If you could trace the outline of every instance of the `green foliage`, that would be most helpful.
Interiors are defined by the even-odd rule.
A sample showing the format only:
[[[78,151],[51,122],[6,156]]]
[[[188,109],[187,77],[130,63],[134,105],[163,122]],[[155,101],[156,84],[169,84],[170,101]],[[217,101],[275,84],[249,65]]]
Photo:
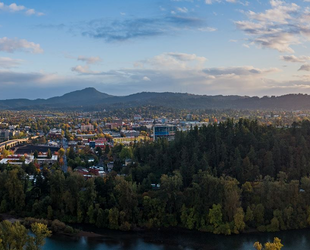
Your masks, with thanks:
[[[44,239],[51,236],[51,232],[50,232],[45,224],[37,223],[33,223],[31,226],[31,230],[34,236],[31,236],[26,228],[18,222],[12,223],[8,221],[2,221],[0,224],[0,249],[7,250],[12,250],[10,249],[18,250],[29,249],[33,250],[37,250],[41,249],[45,242]]]
[[[238,208],[236,214],[234,216],[234,233],[237,234],[241,232],[243,232],[244,229],[246,224],[245,225],[244,218],[244,212],[242,208]]]
[[[269,227],[268,226],[268,231],[273,232],[279,231],[279,222],[277,218],[275,216],[271,221],[271,223]]]
[[[112,229],[118,229],[119,227],[119,210],[117,208],[113,208],[109,210],[109,216],[108,214],[109,222],[109,228]]]
[[[209,209],[209,218],[210,224],[214,226],[215,229],[221,226],[223,222],[222,219],[222,208],[220,204],[215,205],[215,203],[212,207],[212,209]]]
[[[48,159],[52,158],[52,154],[50,149],[48,149],[47,153],[47,157]]]
[[[62,222],[56,219],[57,220],[52,221],[51,227],[52,231],[56,233],[59,232],[63,231],[66,227],[65,223]]]
[[[45,243],[44,239],[51,236],[51,232],[52,231],[48,230],[47,225],[39,223],[33,223],[31,226],[31,230],[32,232],[35,236],[33,242],[33,249],[37,250],[41,248]]]
[[[245,220],[245,221],[250,223],[251,222],[255,219],[254,218],[253,212],[249,206],[248,206],[246,211]]]
[[[254,243],[254,248],[257,250],[281,250],[283,246],[281,243],[281,240],[279,238],[275,237],[273,242],[268,242],[264,244],[264,248],[261,243],[257,242]]]
[[[3,213],[7,212],[7,203],[5,199],[1,201],[0,210],[1,213]]]
[[[0,166],[0,212],[11,212],[21,216],[29,216],[54,220],[51,224],[51,229],[56,232],[69,230],[64,223],[89,223],[101,228],[128,230],[138,227],[155,228],[180,226],[192,230],[208,231],[218,234],[237,234],[249,229],[271,232],[310,227],[310,169],[308,163],[310,159],[310,122],[303,122],[291,128],[278,129],[272,126],[259,125],[257,121],[242,120],[236,122],[229,120],[223,123],[195,128],[188,132],[177,132],[174,141],[159,140],[154,142],[137,143],[130,146],[117,145],[110,149],[108,156],[104,151],[101,159],[107,163],[113,159],[119,171],[113,171],[105,176],[87,179],[77,173],[69,172],[64,174],[62,171],[45,168],[39,173],[35,172],[35,181],[30,182],[25,172],[32,172],[31,168],[10,166]],[[73,164],[82,164],[92,153],[89,148],[77,152],[71,148],[67,153]],[[123,168],[121,161],[129,156],[135,163]]]
[[[95,216],[94,212],[94,208],[93,205],[90,205],[88,209],[87,214],[88,218],[87,219],[88,223],[93,224],[95,223],[95,219],[94,214]]]
[[[261,204],[257,204],[259,205],[256,205],[253,213],[255,221],[257,226],[265,224],[264,223],[264,213],[265,209],[263,205]]]
[[[12,223],[8,221],[4,221],[0,223],[0,233],[1,245],[0,249],[4,249],[6,250],[13,249],[20,250],[24,249],[25,246],[29,246],[31,242],[31,238],[28,235],[28,230],[22,225],[18,222]]]
[[[103,228],[105,225],[104,211],[101,207],[100,209],[99,207],[97,215],[96,226],[99,228]]]
[[[126,158],[132,159],[133,155],[131,148],[127,147],[123,147],[120,153],[119,154],[120,159],[123,160],[128,159]]]
[[[120,225],[119,229],[122,231],[130,231],[131,226],[130,223],[129,223],[126,221]]]
[[[74,233],[74,229],[70,226],[66,226],[64,230],[65,233],[69,234],[73,234]]]
[[[51,206],[48,206],[47,211],[47,219],[51,220],[53,217],[53,210]]]

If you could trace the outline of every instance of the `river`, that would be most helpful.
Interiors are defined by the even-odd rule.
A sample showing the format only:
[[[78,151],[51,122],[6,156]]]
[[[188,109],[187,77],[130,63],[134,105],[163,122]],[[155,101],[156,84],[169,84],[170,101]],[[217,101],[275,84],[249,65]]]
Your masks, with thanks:
[[[106,230],[101,232],[104,236],[96,238],[88,238],[84,237],[80,238],[71,238],[64,236],[54,236],[47,239],[43,250],[66,250],[70,249],[79,250],[119,250],[123,249],[130,250],[209,250],[254,250],[253,245],[257,241],[263,242],[272,241],[274,237],[279,237],[284,245],[283,250],[310,250],[310,229],[308,230],[302,230],[288,231],[273,233],[257,233],[228,236],[215,235],[207,233],[203,233],[184,231],[153,232],[133,233],[126,233],[115,231],[110,231]]]

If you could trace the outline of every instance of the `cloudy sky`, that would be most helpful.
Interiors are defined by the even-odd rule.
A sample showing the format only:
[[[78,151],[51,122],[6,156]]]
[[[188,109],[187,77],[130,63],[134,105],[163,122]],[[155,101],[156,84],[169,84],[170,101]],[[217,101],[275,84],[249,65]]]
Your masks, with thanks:
[[[17,98],[45,98],[88,87],[94,87],[103,92],[115,95],[124,95],[145,91],[161,92],[166,91],[212,95],[219,94],[229,95],[233,94],[254,96],[273,95],[280,95],[288,93],[310,93],[310,0],[248,0],[77,0],[56,0],[50,1],[22,0],[0,2],[0,99]]]

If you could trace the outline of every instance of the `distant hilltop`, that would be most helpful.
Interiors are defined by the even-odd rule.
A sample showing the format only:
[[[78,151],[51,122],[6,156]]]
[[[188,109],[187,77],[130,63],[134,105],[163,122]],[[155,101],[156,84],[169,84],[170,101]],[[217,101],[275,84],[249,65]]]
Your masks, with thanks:
[[[259,98],[260,97],[238,96],[234,95],[228,96],[218,95],[214,96],[204,95],[198,95],[183,93],[175,93],[165,92],[161,93],[151,92],[143,92],[125,96],[115,96],[100,92],[94,88],[87,88],[68,93],[62,96],[45,99],[38,99],[34,100],[24,99],[18,99],[0,100],[0,110],[38,110],[47,109],[51,110],[55,109],[74,110],[91,110],[112,109],[136,107],[149,105],[150,106],[161,106],[169,108],[182,109],[226,109],[271,110],[285,110],[289,111],[296,110],[310,110],[310,96],[305,94],[291,94],[280,96],[265,97]]]

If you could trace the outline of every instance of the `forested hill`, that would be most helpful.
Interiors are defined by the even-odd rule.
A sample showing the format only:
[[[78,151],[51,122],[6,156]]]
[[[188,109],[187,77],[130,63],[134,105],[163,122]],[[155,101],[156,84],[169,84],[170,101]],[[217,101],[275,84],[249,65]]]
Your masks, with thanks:
[[[222,123],[194,129],[188,132],[178,132],[174,141],[160,140],[153,142],[137,143],[128,148],[120,144],[93,152],[87,147],[76,151],[72,146],[67,153],[69,171],[65,175],[60,169],[60,162],[55,163],[51,169],[46,165],[38,172],[34,163],[20,166],[8,165],[0,165],[0,213],[13,213],[21,217],[32,217],[63,221],[67,223],[83,223],[95,225],[99,228],[119,229],[125,231],[140,228],[158,229],[176,227],[218,234],[237,234],[247,230],[253,230],[273,232],[284,230],[310,228],[310,121],[295,123],[289,128],[277,128],[273,126],[260,125],[257,121],[241,120],[237,124],[230,120]],[[114,170],[103,177],[85,179],[82,175],[70,170],[80,166],[86,167],[86,158],[91,155],[95,158],[100,157],[105,161],[114,160]],[[133,163],[123,167],[124,159],[132,158]],[[28,179],[27,174],[35,176],[33,182]]]
[[[87,110],[113,109],[144,106],[146,105],[157,106],[161,106],[178,109],[237,109],[290,110],[306,110],[310,109],[310,96],[302,94],[292,94],[281,96],[264,97],[232,96],[227,96],[219,95],[215,96],[203,95],[198,95],[183,93],[172,93],[166,92],[162,93],[148,92],[143,92],[126,96],[114,96],[103,93],[93,88],[86,88],[86,89],[75,91],[62,96],[45,99],[38,99],[34,100],[22,99],[0,100],[0,109],[20,110],[35,109],[33,110],[44,109],[78,109]]]

